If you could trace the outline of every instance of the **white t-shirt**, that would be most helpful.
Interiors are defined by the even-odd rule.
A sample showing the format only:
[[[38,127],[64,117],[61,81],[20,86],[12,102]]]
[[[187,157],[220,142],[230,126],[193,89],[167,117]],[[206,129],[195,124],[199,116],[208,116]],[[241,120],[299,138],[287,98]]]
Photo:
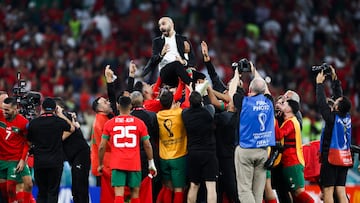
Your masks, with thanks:
[[[170,50],[165,54],[163,58],[159,64],[159,71],[166,65],[169,63],[176,61],[176,56],[180,56],[179,52],[177,48],[176,40],[175,35],[177,33],[174,33],[173,36],[169,37],[165,37],[165,44],[169,44],[170,48]]]

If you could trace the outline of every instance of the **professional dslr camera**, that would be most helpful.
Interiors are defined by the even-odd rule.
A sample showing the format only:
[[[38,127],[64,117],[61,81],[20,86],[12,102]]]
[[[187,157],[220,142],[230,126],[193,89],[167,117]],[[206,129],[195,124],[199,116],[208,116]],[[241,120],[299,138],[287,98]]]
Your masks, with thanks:
[[[311,71],[312,69],[312,71],[316,76],[319,72],[323,71],[324,75],[327,76],[331,76],[332,72],[332,71],[330,67],[331,66],[326,63],[321,64],[323,65],[317,66],[312,66]]]
[[[249,61],[245,58],[244,58],[242,59],[237,62],[233,62],[232,65],[232,69],[235,71],[237,67],[240,74],[244,72],[251,72],[251,66]]]
[[[21,79],[20,78],[20,72],[18,72],[17,75],[18,83],[17,87],[13,87],[13,94],[16,99],[17,102],[20,109],[19,112],[20,113],[25,117],[30,120],[36,117],[37,116],[36,107],[40,105],[40,101],[41,97],[40,93],[31,91],[28,91],[25,89],[26,85],[26,81]]]

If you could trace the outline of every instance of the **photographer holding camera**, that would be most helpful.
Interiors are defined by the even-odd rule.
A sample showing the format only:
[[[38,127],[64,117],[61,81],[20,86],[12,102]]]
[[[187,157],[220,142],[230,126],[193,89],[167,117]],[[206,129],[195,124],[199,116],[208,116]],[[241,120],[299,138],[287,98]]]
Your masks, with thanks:
[[[323,190],[324,198],[324,202],[334,202],[334,192],[338,202],[348,202],[348,199],[346,195],[345,186],[348,169],[353,163],[350,150],[351,138],[351,119],[350,115],[351,103],[349,99],[342,94],[341,82],[337,78],[335,70],[332,66],[329,66],[331,71],[331,86],[333,91],[333,95],[332,99],[336,102],[330,107],[326,98],[324,81],[325,83],[325,70],[323,69],[317,74],[316,81],[316,95],[317,105],[322,116],[325,122],[325,126],[322,133],[320,150],[321,154],[320,184]]]
[[[240,62],[236,67],[234,76],[229,86],[229,93],[232,98],[240,120],[237,133],[239,142],[235,149],[235,156],[234,160],[235,164],[238,193],[238,198],[243,202],[255,203],[262,202],[266,178],[266,172],[264,165],[267,159],[267,146],[275,146],[274,106],[272,97],[265,81],[256,70],[251,62],[246,61],[244,62]],[[242,82],[240,79],[241,73],[251,71],[254,78],[250,83],[248,96],[245,96],[245,91],[242,87]]]

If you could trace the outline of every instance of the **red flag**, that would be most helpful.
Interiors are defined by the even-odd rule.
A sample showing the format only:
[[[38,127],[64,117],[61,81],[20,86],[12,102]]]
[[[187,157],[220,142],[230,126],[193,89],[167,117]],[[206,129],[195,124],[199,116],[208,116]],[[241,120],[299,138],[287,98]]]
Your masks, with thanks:
[[[320,141],[313,141],[306,145],[303,145],[303,153],[305,161],[304,176],[305,180],[307,180],[311,182],[318,182],[318,181],[320,174],[320,168],[321,166],[319,158]]]
[[[111,170],[103,169],[103,171],[101,177],[101,185],[100,198],[100,202],[114,202],[115,197],[115,193],[114,189],[111,184]]]
[[[148,175],[148,176],[143,179],[140,186],[140,190],[139,194],[140,202],[145,203],[151,203],[153,199],[152,194],[152,181],[153,175],[149,174]]]

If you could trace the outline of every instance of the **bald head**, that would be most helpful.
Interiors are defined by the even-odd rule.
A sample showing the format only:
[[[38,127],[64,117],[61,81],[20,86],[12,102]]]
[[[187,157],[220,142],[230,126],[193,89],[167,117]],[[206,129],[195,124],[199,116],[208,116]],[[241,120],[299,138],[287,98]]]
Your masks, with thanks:
[[[266,84],[265,80],[261,79],[263,78],[256,77],[250,82],[249,89],[251,94],[254,95],[260,94],[264,94],[266,90]]]
[[[173,20],[169,17],[163,17],[159,20],[158,24],[160,32],[164,35],[163,36],[167,37],[171,37],[174,33],[175,32],[174,29],[174,25]]]
[[[287,90],[284,95],[285,99],[290,99],[294,101],[295,101],[300,104],[300,98],[298,94],[294,91],[290,90]]]

